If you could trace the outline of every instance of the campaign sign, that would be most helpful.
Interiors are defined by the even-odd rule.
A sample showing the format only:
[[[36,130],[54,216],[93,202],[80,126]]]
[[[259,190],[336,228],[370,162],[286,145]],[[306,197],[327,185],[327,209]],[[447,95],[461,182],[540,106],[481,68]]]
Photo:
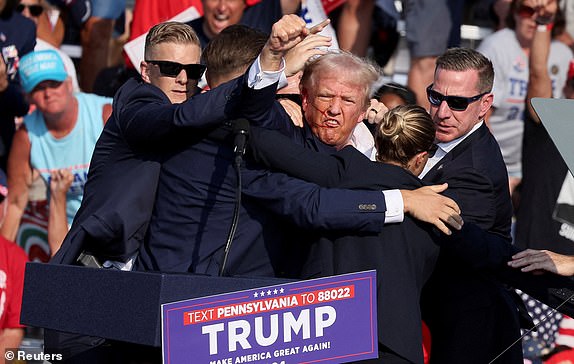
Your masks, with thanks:
[[[162,343],[164,364],[195,363],[218,364],[255,363],[281,364],[302,363],[340,363],[377,357],[376,280],[375,270],[302,281],[170,303],[162,305]]]

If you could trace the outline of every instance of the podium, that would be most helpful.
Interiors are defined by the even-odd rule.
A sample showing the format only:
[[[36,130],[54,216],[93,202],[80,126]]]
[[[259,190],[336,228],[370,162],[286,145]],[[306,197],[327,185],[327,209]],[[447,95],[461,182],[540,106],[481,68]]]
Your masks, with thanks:
[[[21,319],[21,323],[25,325],[151,346],[161,347],[161,304],[187,299],[285,283],[293,280],[269,278],[218,277],[188,274],[173,274],[149,272],[131,272],[115,270],[39,263],[27,263],[25,277]]]

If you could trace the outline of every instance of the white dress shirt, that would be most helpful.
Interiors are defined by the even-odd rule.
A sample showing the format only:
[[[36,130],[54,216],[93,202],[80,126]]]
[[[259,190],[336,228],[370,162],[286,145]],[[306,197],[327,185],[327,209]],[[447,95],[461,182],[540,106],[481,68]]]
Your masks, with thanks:
[[[438,148],[434,156],[428,159],[426,164],[422,172],[418,177],[422,179],[444,156],[455,148],[459,144],[480,127],[481,127],[484,122],[485,121],[481,120],[466,134],[452,141],[444,143],[437,143]]]

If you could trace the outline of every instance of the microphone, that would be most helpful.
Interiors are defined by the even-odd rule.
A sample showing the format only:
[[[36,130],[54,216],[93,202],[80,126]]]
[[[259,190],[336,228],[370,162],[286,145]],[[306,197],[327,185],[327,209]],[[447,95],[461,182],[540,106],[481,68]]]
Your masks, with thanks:
[[[219,276],[224,276],[226,273],[226,267],[229,254],[238,223],[241,201],[242,182],[241,167],[242,159],[246,151],[247,142],[249,134],[249,121],[244,118],[234,120],[232,131],[234,135],[234,140],[235,168],[237,175],[237,186],[235,203],[231,226],[228,234],[221,266],[220,265]]]
[[[234,151],[236,159],[237,160],[241,161],[241,159],[244,155],[246,150],[247,142],[249,134],[249,122],[246,118],[236,119],[233,125],[233,134],[235,135],[234,142]]]

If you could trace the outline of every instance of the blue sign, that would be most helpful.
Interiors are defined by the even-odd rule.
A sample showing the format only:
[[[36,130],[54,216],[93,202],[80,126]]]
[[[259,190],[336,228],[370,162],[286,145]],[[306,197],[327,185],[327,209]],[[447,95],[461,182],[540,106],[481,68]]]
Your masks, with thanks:
[[[192,363],[204,364],[275,363],[279,364],[302,363],[340,363],[377,357],[376,280],[376,271],[368,271],[302,281],[182,301],[162,305],[162,340],[164,364]]]

